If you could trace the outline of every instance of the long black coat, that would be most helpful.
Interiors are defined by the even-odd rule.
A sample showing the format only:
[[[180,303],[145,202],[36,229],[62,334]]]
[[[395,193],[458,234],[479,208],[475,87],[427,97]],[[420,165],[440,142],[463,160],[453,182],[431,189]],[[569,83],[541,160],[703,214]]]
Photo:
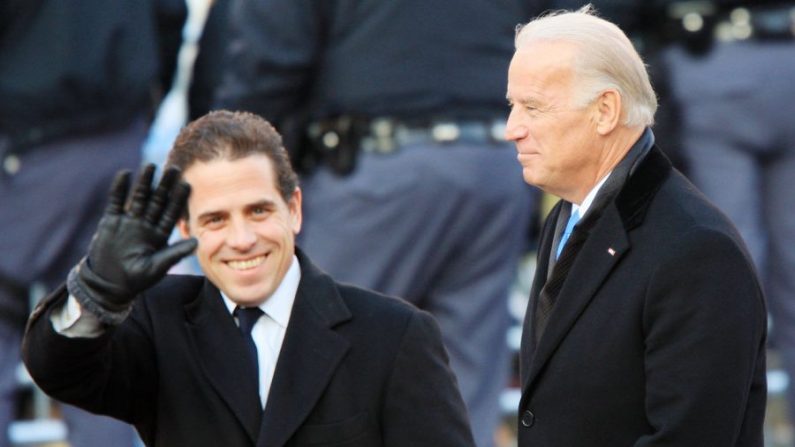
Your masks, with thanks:
[[[270,392],[268,404],[259,423],[259,399],[254,378],[244,375],[245,344],[216,287],[200,277],[170,276],[140,297],[131,316],[122,324],[96,339],[68,339],[55,333],[49,321],[50,310],[67,296],[63,287],[45,300],[31,315],[23,347],[25,362],[37,384],[58,399],[135,424],[148,446],[324,446],[473,446],[464,406],[449,366],[437,325],[431,316],[401,301],[335,282],[299,254],[302,276]]]
[[[546,270],[560,204],[552,212],[542,232],[539,260],[525,327],[522,351],[522,395],[519,412],[519,446],[524,447],[581,447],[656,446],[697,447],[762,446],[762,429],[766,398],[765,365],[766,311],[762,293],[744,244],[730,223],[676,170],[657,148],[653,148],[611,203],[607,204],[570,269],[536,351],[530,338],[535,303],[547,277]]]

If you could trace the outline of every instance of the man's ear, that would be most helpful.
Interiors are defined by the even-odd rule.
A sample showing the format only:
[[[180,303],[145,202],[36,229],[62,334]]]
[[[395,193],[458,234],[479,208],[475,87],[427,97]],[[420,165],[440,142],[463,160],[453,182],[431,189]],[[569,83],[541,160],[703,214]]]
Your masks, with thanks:
[[[296,187],[287,204],[292,220],[292,229],[294,234],[299,234],[301,229],[302,223],[302,193],[300,187]]]
[[[620,123],[622,112],[622,99],[619,92],[613,89],[609,89],[601,93],[596,100],[597,128],[597,132],[601,135],[606,135],[613,131]]]
[[[177,227],[180,234],[182,238],[189,238],[190,236],[190,231],[188,222],[186,218],[180,218],[178,222],[177,223]]]

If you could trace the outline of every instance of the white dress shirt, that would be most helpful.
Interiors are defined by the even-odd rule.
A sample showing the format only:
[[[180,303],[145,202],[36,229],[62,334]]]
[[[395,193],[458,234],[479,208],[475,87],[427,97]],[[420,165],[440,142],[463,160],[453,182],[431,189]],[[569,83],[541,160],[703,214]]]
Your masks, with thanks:
[[[279,355],[283,342],[293,306],[301,276],[300,267],[297,259],[294,255],[292,263],[279,286],[269,298],[263,303],[259,307],[264,313],[253,326],[251,334],[257,349],[257,353],[259,369],[259,391],[262,407],[265,408]],[[237,304],[222,293],[223,300],[228,310],[232,315]]]
[[[576,203],[572,203],[572,207],[571,214],[578,211],[581,218],[585,215],[592,204],[598,192],[609,177],[612,173],[612,169],[596,184],[586,196],[581,205],[577,205]]]

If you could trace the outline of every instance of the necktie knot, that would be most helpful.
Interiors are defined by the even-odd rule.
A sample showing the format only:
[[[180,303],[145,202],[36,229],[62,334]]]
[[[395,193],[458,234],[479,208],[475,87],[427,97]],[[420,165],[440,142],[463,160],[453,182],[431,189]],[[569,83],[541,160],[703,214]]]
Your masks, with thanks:
[[[264,313],[259,307],[248,307],[246,308],[238,306],[235,309],[234,314],[238,320],[240,330],[245,336],[250,337],[252,329],[258,320]]]

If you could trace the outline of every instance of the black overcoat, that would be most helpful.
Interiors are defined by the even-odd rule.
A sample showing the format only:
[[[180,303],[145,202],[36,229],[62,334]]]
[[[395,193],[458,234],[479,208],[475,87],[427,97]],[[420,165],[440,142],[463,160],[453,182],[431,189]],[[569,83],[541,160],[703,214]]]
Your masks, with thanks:
[[[436,321],[428,314],[400,300],[334,282],[299,252],[302,275],[265,410],[260,422],[259,398],[254,378],[244,375],[246,346],[216,287],[201,277],[170,275],[138,299],[132,314],[125,322],[96,339],[69,339],[55,333],[49,320],[50,310],[67,297],[64,286],[51,295],[32,313],[23,345],[25,362],[36,383],[52,396],[92,411],[134,423],[148,446],[350,446],[445,446],[456,447],[473,445],[465,409],[447,360]]]
[[[742,240],[726,217],[684,178],[655,146],[605,208],[589,234],[567,276],[537,348],[532,343],[534,307],[548,274],[547,267],[561,203],[553,209],[541,234],[538,264],[523,335],[521,362],[522,394],[519,411],[519,447],[614,447],[623,446],[730,447],[761,447],[766,398],[765,349],[767,318],[762,291]]]

